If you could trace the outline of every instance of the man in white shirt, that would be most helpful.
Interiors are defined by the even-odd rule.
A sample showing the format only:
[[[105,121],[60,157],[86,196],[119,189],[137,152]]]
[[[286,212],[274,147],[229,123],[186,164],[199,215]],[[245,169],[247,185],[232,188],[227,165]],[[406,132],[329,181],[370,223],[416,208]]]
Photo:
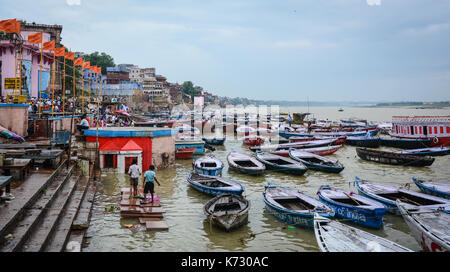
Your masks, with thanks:
[[[137,160],[135,157],[132,162],[132,164],[129,169],[128,174],[130,174],[130,179],[131,193],[131,197],[135,198],[138,194],[138,190],[137,187],[139,182],[139,178],[141,174],[141,171],[138,165],[137,164]]]

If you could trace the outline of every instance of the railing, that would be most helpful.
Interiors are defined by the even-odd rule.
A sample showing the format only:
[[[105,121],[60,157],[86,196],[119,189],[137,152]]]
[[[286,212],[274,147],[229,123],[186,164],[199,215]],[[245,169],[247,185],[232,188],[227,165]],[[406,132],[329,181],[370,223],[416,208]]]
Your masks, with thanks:
[[[447,124],[450,123],[450,116],[400,116],[393,116],[392,118],[392,122],[395,123],[443,123]]]

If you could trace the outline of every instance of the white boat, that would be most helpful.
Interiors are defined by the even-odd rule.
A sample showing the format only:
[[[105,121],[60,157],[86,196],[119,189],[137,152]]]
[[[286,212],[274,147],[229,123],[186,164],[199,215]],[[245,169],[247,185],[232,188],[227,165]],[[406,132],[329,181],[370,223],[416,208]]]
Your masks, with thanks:
[[[445,212],[440,209],[433,209],[421,207],[415,207],[401,201],[397,200],[397,205],[399,210],[407,224],[413,236],[425,251],[438,252],[446,252],[450,251],[450,231],[449,227],[450,223],[450,214]]]
[[[323,252],[412,252],[411,250],[405,247],[386,239],[364,231],[338,222],[315,214],[314,219],[314,230],[316,239],[320,249]]]

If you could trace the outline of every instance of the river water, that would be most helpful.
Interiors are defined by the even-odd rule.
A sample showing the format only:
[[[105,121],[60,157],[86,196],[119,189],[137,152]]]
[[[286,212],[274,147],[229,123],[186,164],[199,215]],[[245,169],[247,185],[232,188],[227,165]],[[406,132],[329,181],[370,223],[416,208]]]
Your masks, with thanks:
[[[345,146],[337,152],[329,157],[338,160],[344,164],[345,168],[340,174],[331,174],[309,170],[304,176],[296,176],[273,172],[268,172],[260,176],[251,176],[238,173],[228,169],[226,157],[231,148],[247,154],[253,153],[242,145],[242,140],[227,138],[224,146],[218,148],[213,154],[224,162],[223,176],[239,181],[246,187],[244,194],[251,204],[248,224],[234,231],[227,233],[210,225],[203,212],[203,206],[211,197],[195,190],[188,185],[186,178],[192,167],[192,160],[177,160],[173,168],[156,171],[161,186],[154,187],[165,212],[163,220],[169,225],[169,231],[154,232],[145,230],[136,219],[122,219],[118,208],[121,199],[120,188],[129,186],[128,176],[121,174],[103,174],[96,196],[90,226],[88,230],[88,246],[82,251],[154,251],[167,252],[186,251],[190,252],[235,251],[269,252],[306,251],[319,251],[313,230],[289,227],[275,218],[265,207],[262,197],[264,186],[269,182],[300,190],[314,197],[320,185],[328,185],[357,193],[353,183],[355,176],[365,179],[389,184],[402,185],[410,182],[413,177],[449,182],[450,178],[450,156],[438,157],[430,167],[414,167],[392,166],[363,161],[357,157],[355,147]],[[370,121],[390,121],[393,115],[450,115],[449,109],[363,108],[344,107],[343,113],[332,107],[310,107],[309,111],[314,117],[335,120],[342,118],[355,117],[364,118]],[[386,214],[383,229],[375,230],[359,227],[367,231],[391,240],[416,251],[422,250],[420,246],[411,235],[408,227],[401,216]],[[280,112],[305,112],[309,110],[305,107],[299,108],[282,108]],[[415,185],[411,184],[411,190],[419,191]],[[125,228],[126,224],[133,224],[133,228]]]

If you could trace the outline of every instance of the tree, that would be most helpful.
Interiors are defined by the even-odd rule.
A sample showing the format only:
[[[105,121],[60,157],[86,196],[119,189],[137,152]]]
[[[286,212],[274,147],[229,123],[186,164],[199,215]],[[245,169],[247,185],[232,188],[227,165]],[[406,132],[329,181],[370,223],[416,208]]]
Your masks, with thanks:
[[[90,61],[90,65],[92,66],[96,66],[101,67],[102,71],[102,74],[106,74],[106,67],[113,67],[115,66],[114,59],[109,55],[103,52],[100,55],[100,53],[96,51],[96,52],[89,54],[84,55],[83,58],[84,61]]]
[[[200,94],[201,92],[198,88],[194,87],[193,83],[191,81],[187,81],[183,83],[182,88],[183,92],[191,96],[192,103],[194,100],[194,96]]]

